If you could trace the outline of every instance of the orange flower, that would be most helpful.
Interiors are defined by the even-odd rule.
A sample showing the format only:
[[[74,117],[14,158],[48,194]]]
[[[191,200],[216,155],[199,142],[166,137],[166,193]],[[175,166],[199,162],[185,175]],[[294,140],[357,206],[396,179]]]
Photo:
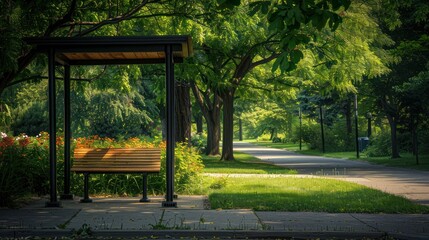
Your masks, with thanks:
[[[62,137],[57,137],[56,140],[56,144],[57,146],[62,145],[64,145],[64,142]]]
[[[30,142],[29,138],[23,138],[18,140],[20,146],[22,147],[26,147]]]
[[[14,144],[14,138],[12,137],[4,137],[2,140],[2,146],[6,147],[13,146]]]

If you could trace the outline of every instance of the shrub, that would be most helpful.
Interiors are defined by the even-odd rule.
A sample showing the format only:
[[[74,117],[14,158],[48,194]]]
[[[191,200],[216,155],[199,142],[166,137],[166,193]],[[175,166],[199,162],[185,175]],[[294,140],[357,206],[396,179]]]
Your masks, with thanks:
[[[49,134],[42,133],[35,137],[29,137],[24,135],[17,137],[9,137],[3,133],[0,140],[0,206],[14,207],[17,198],[31,194],[43,195],[49,193]],[[72,149],[76,147],[106,148],[111,147],[161,147],[161,173],[156,175],[149,175],[149,191],[160,194],[165,192],[166,180],[165,171],[166,173],[165,142],[142,140],[138,138],[131,138],[119,141],[109,138],[102,138],[98,136],[94,136],[86,138],[78,138],[73,141]],[[188,193],[192,191],[195,182],[201,182],[200,174],[203,167],[201,158],[196,148],[187,146],[186,144],[178,143],[175,150],[175,185],[177,193]],[[91,184],[91,193],[104,194],[131,195],[141,195],[142,183],[142,174],[91,174],[90,178]],[[64,149],[62,137],[57,137],[57,189],[62,192],[64,180],[64,159],[63,154]],[[71,193],[78,194],[83,194],[83,177],[78,174],[71,174]]]
[[[383,132],[379,134],[374,136],[370,139],[370,143],[369,145],[364,152],[366,153],[368,157],[377,157],[390,156],[391,154],[391,142],[390,133],[388,132]]]
[[[278,137],[273,137],[272,142],[275,143],[281,143],[282,141],[282,139]]]
[[[30,138],[25,135],[14,137],[7,136],[6,134],[2,133],[0,144],[0,206],[14,207],[16,204],[14,200],[29,194],[35,193],[40,195],[47,193],[49,184],[48,181],[49,172],[47,159],[48,153],[48,149],[43,140],[35,138]]]
[[[205,147],[207,143],[206,138],[207,140],[207,136],[202,133],[198,134],[193,134],[191,137],[191,142],[192,146],[196,147],[200,152],[204,152]]]
[[[93,148],[100,147],[128,147],[132,148],[141,147],[161,147],[161,168],[159,174],[150,174],[148,180],[148,191],[157,194],[165,193],[166,189],[166,147],[165,142],[152,142],[142,141],[138,138],[131,138],[126,140],[118,141],[108,138],[101,138],[97,136],[87,138],[80,138],[76,140],[76,147],[89,147]],[[175,150],[175,188],[177,193],[186,192],[190,192],[195,181],[199,181],[200,175],[202,171],[203,167],[202,161],[197,149],[189,146],[185,143],[177,143]],[[137,195],[141,193],[142,174],[93,174],[91,177],[91,189],[92,193],[105,194],[130,195]],[[74,189],[75,192],[82,193],[82,188],[79,183],[79,189]],[[79,181],[82,182],[81,176]]]
[[[326,151],[353,151],[355,148],[354,140],[355,134],[347,134],[345,130],[346,129],[345,124],[341,122],[337,122],[331,126],[324,126],[325,148]],[[321,130],[320,123],[314,122],[308,122],[303,124],[302,129],[302,140],[308,144],[311,149],[317,149],[321,150],[322,148]],[[299,142],[299,131],[295,131],[293,139]]]

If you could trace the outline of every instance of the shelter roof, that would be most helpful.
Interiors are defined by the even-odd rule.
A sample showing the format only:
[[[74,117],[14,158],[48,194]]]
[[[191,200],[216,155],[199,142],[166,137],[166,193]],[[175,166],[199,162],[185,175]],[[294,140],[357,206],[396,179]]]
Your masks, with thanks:
[[[54,50],[56,62],[62,65],[96,65],[119,64],[140,64],[161,63],[165,63],[165,56],[166,46],[172,46],[174,63],[182,62],[184,58],[191,56],[193,53],[192,40],[190,36],[178,35],[173,36],[141,36],[113,37],[109,36],[101,37],[72,37],[68,38],[62,37],[54,37],[26,38],[25,40],[28,44],[36,46],[38,50],[44,52]]]

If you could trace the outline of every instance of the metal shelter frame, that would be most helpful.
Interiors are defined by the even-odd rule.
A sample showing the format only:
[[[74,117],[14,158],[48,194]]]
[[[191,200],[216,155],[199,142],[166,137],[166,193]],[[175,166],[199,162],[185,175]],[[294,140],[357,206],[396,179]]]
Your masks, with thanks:
[[[55,66],[60,65],[64,67],[64,170],[64,189],[60,199],[65,200],[74,198],[70,191],[71,124],[70,97],[70,66],[77,65],[101,65],[124,64],[160,64],[165,63],[166,105],[166,120],[167,124],[166,145],[166,198],[162,205],[164,207],[176,207],[177,203],[173,200],[174,192],[174,182],[175,114],[175,95],[174,64],[182,62],[184,58],[191,56],[193,52],[192,41],[189,36],[146,36],[142,37],[91,37],[69,38],[49,37],[24,39],[27,43],[36,47],[38,51],[48,55],[48,70],[49,126],[49,151],[50,173],[50,199],[46,203],[46,207],[60,207],[61,203],[58,199],[57,193],[56,150],[56,95]]]

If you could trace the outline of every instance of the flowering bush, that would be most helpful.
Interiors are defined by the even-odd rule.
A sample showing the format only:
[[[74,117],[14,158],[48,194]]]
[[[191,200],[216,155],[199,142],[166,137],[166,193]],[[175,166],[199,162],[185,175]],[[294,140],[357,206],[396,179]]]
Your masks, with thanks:
[[[155,148],[161,148],[161,167],[160,174],[149,174],[149,191],[155,194],[160,194],[165,192],[166,188],[166,143],[161,141],[149,141],[138,138],[130,138],[126,140],[119,141],[109,138],[102,138],[97,136],[86,138],[80,138],[76,139],[76,148]],[[190,147],[183,143],[177,143],[175,150],[175,186],[176,192],[180,193],[184,192],[189,193],[192,188],[194,183],[199,180],[203,167],[201,157],[195,147]],[[101,194],[136,195],[141,194],[142,174],[93,174],[91,178],[91,189],[92,193]],[[77,188],[73,189],[75,193],[82,193],[82,188],[81,184],[75,185]],[[76,181],[82,182],[82,176]]]
[[[23,134],[16,137],[12,137],[2,132],[0,142],[0,206],[14,206],[14,199],[18,198],[30,193],[45,194],[48,190],[48,183],[47,179],[49,172],[47,159],[48,153],[48,146],[43,140],[36,138],[31,138]]]
[[[5,133],[1,133],[0,146],[0,206],[13,206],[16,199],[29,194],[43,195],[49,193],[49,133],[43,132],[35,137],[29,137],[24,134],[16,137],[7,136]],[[123,148],[156,147],[161,148],[161,173],[149,175],[149,191],[159,194],[165,192],[166,182],[165,142],[143,140],[139,138],[130,138],[125,140],[117,141],[111,138],[102,138],[98,136],[85,137],[72,140],[72,148],[108,148],[119,147]],[[196,149],[185,144],[178,143],[175,150],[175,184],[177,193],[188,192],[192,189],[194,182],[198,181],[203,167],[201,158]],[[103,194],[136,195],[141,194],[142,174],[91,174],[91,193]],[[64,141],[63,137],[58,136],[56,140],[57,150],[57,189],[62,192],[64,180]],[[77,174],[72,174],[72,193],[81,195],[83,191],[83,177]]]

